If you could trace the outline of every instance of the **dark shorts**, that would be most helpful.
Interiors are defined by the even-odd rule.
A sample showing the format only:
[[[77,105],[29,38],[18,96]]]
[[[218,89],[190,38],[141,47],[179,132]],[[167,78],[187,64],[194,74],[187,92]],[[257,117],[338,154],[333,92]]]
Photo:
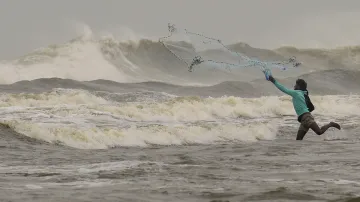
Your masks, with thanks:
[[[310,114],[312,113],[306,113],[302,115],[301,114],[301,118],[300,123],[301,123],[299,129],[300,130],[307,132],[310,128],[313,123],[315,123],[315,121],[312,115]]]

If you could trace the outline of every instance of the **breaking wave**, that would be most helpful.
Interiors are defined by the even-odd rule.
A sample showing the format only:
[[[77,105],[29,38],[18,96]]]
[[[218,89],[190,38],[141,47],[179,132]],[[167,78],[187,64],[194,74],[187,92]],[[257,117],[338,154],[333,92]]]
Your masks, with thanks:
[[[264,77],[257,69],[247,69],[235,70],[231,72],[215,71],[210,68],[197,71],[191,73],[187,71],[187,67],[166,49],[162,44],[157,41],[146,39],[141,39],[137,41],[119,41],[110,37],[96,37],[90,34],[76,38],[66,43],[50,45],[36,50],[15,60],[9,61],[3,61],[0,65],[1,72],[0,83],[5,84],[9,84],[20,81],[44,78],[55,78],[70,79],[80,81],[99,80],[97,79],[108,80],[123,83],[131,83],[152,81],[161,82],[179,85],[214,85],[226,81],[248,81]],[[357,69],[360,62],[360,46],[338,48],[329,50],[319,49],[298,49],[294,47],[284,47],[274,50],[268,50],[255,48],[243,43],[229,45],[230,49],[243,53],[251,57],[258,57],[259,59],[274,60],[286,59],[290,56],[296,56],[303,64],[302,68],[276,73],[280,76],[295,76],[313,71],[333,69]],[[183,51],[187,51],[193,45],[186,42],[175,42],[177,46],[184,47]],[[218,55],[225,54],[215,50],[207,54],[213,54]]]
[[[4,94],[0,97],[1,115],[1,121],[9,126],[17,132],[36,139],[52,143],[65,145],[77,148],[90,149],[106,148],[120,146],[175,145],[200,144],[212,144],[224,142],[252,142],[260,140],[274,140],[278,134],[279,126],[284,123],[283,117],[291,116],[295,120],[291,100],[287,96],[281,97],[273,96],[269,97],[249,98],[230,97],[226,96],[217,98],[185,97],[155,93],[151,96],[155,98],[159,96],[166,97],[162,101],[145,99],[147,101],[123,102],[118,102],[122,96],[130,96],[126,94],[106,93],[99,94],[83,90],[57,89],[51,92],[36,94],[29,93],[13,94]],[[312,100],[316,107],[315,116],[324,117],[347,118],[359,115],[360,96],[335,96],[313,96]],[[148,96],[136,94],[137,97]]]

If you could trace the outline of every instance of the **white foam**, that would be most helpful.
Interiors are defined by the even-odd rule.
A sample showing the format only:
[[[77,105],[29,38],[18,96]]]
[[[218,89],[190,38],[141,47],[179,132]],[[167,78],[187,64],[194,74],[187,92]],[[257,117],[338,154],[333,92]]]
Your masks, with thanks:
[[[342,129],[343,130],[336,130],[330,129],[326,132],[324,140],[327,141],[344,140],[348,139],[348,136],[346,130]]]
[[[87,91],[83,90],[61,89],[53,89],[53,91],[39,94],[30,93],[8,94],[0,94],[0,107],[9,107],[5,109],[12,110],[19,110],[25,107],[56,107],[68,105],[80,105],[84,104],[89,105],[96,105],[112,103],[102,98],[94,95]]]
[[[231,97],[213,98],[202,99],[196,98],[176,98],[167,102],[147,103],[131,103],[117,106],[107,105],[97,106],[97,110],[110,112],[117,115],[126,117],[133,120],[154,121],[188,121],[211,120],[217,120],[220,118],[237,118],[241,117],[252,118],[258,118],[284,116],[284,115],[296,117],[295,111],[291,102],[291,98],[286,96],[280,97],[243,98]],[[343,97],[339,96],[313,96],[312,99],[316,109],[313,114],[339,118],[344,118],[350,116],[357,116],[360,112],[359,108],[360,102],[358,96]]]
[[[62,45],[52,46],[41,48],[17,60],[0,63],[0,69],[2,73],[0,77],[0,83],[4,84],[8,84],[23,80],[32,80],[40,78],[58,78],[71,79],[83,81],[101,79],[105,79],[120,82],[129,82],[138,81],[138,79],[132,77],[123,71],[127,68],[133,69],[135,65],[127,60],[123,60],[124,68],[118,68],[109,62],[104,56],[98,44],[94,41],[89,39],[89,37],[85,37],[83,40],[79,39]]]
[[[42,189],[43,187],[38,185],[32,184],[29,184],[25,185],[26,188],[31,189]]]
[[[209,125],[201,126],[195,126],[175,125],[171,126],[159,125],[144,127],[131,126],[130,128],[117,128],[111,127],[105,128],[91,127],[87,128],[74,126],[54,124],[44,124],[32,123],[20,121],[5,122],[19,132],[28,136],[54,143],[59,142],[72,147],[86,149],[102,149],[115,146],[148,146],[149,144],[166,145],[201,144],[215,144],[221,142],[234,142],[239,141],[248,142],[252,142],[260,140],[271,140],[275,138],[277,130],[277,123],[265,123],[261,124],[257,123],[241,125],[229,124],[222,124],[214,126]]]
[[[61,165],[40,165],[22,166],[18,166],[0,165],[0,173],[6,173],[11,171],[14,172],[26,172],[30,174],[39,173],[60,173],[64,175],[68,174],[69,175],[77,175],[93,173],[100,171],[124,170],[127,169],[140,166],[141,164],[145,164],[149,163],[154,164],[159,164],[158,162],[144,161],[121,161],[117,162],[96,163],[88,164],[73,164],[65,165],[67,164]]]
[[[276,138],[277,129],[279,124],[283,124],[282,115],[290,115],[296,124],[296,117],[290,98],[285,96],[280,97],[242,98],[233,97],[211,98],[202,99],[195,97],[184,98],[178,97],[165,101],[157,102],[117,103],[92,94],[87,91],[79,90],[66,90],[56,89],[52,92],[39,94],[0,94],[0,113],[2,122],[7,123],[15,130],[28,136],[54,143],[61,143],[72,147],[88,149],[97,148],[105,148],[113,146],[146,146],[150,144],[169,145],[198,144],[215,144],[219,142],[234,142],[238,141],[251,142],[262,140],[272,140]],[[358,96],[313,96],[312,100],[316,106],[315,117],[346,118],[353,116],[358,116],[360,100]],[[328,138],[333,139],[330,132]],[[335,135],[345,137],[345,134]]]

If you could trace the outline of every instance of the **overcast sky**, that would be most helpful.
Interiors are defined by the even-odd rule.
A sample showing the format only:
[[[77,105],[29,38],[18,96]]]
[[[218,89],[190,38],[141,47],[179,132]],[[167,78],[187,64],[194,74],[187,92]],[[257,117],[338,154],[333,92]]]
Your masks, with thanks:
[[[167,23],[171,22],[195,32],[201,32],[223,40],[227,43],[241,41],[248,43],[252,46],[266,48],[274,48],[284,45],[292,45],[300,47],[330,47],[354,44],[360,44],[360,0],[355,0],[95,0],[0,0],[0,24],[1,28],[0,47],[0,59],[9,59],[26,53],[36,48],[50,44],[56,43],[74,38],[77,32],[75,23],[85,23],[95,32],[109,32],[119,36],[124,33],[125,27],[139,36],[143,35],[153,37],[167,34]]]

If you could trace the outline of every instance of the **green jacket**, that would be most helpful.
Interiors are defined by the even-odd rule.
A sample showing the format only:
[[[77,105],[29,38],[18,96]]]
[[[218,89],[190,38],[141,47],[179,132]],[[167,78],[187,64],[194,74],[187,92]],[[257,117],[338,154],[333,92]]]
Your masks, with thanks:
[[[291,96],[294,108],[297,115],[299,117],[303,114],[307,112],[309,112],[308,106],[307,106],[304,95],[307,94],[307,91],[297,90],[292,90],[285,87],[275,80],[275,82],[274,83],[277,88],[283,92]]]

